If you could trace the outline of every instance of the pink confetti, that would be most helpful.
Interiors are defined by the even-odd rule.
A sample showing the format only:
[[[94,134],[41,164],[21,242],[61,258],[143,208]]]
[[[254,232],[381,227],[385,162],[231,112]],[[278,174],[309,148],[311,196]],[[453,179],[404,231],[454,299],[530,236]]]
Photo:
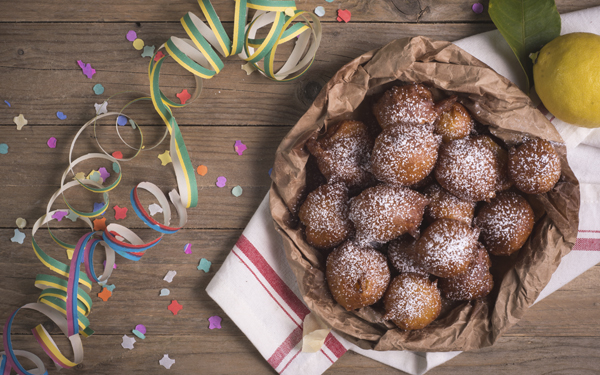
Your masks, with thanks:
[[[479,3],[475,3],[472,5],[472,9],[474,13],[479,14],[483,12],[484,8],[483,4]]]
[[[61,221],[64,217],[68,215],[68,212],[62,211],[56,211],[52,216],[52,218],[56,219],[57,221]]]
[[[223,176],[219,176],[217,179],[216,186],[220,188],[222,188],[226,186],[227,178]]]
[[[84,75],[85,75],[90,79],[92,79],[93,76],[96,72],[96,70],[92,68],[90,63],[86,64],[84,63],[80,60],[76,61],[82,70]]]
[[[237,152],[239,156],[242,156],[243,152],[247,149],[247,145],[243,144],[241,140],[236,140],[234,147],[235,152]]]
[[[56,148],[57,143],[57,139],[54,137],[52,137],[48,139],[47,144],[49,148]]]
[[[186,243],[184,250],[185,254],[192,254],[191,245],[189,242],[187,245]]]
[[[221,329],[221,324],[222,318],[218,316],[212,316],[208,318],[210,324],[209,325],[209,329]]]
[[[144,325],[140,324],[138,324],[137,326],[136,324],[135,330],[136,330],[145,335],[146,333],[146,327]]]
[[[137,33],[133,30],[129,30],[126,36],[126,37],[128,41],[133,42],[136,38],[137,40]]]
[[[115,262],[113,265],[113,269],[117,269],[117,266]],[[104,267],[106,267],[106,261],[104,261],[103,264]]]
[[[165,56],[163,52],[162,51],[158,51],[155,56],[154,59],[155,62],[158,62],[161,58]]]

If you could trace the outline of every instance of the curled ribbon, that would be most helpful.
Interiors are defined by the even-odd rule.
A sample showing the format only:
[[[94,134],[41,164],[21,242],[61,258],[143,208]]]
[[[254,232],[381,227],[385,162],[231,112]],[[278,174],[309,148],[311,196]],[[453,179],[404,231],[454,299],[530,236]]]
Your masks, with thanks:
[[[166,56],[156,59],[156,53],[149,65],[150,95],[133,100],[120,111],[98,115],[82,126],[72,142],[69,154],[69,166],[62,175],[60,187],[52,196],[46,208],[46,214],[36,221],[32,229],[32,246],[35,254],[44,265],[64,279],[54,275],[37,275],[34,285],[42,290],[37,302],[24,305],[13,312],[6,321],[3,333],[4,352],[0,352],[0,374],[7,375],[13,370],[20,375],[39,375],[48,373],[41,359],[32,353],[13,349],[11,337],[12,322],[20,310],[35,310],[51,319],[69,340],[73,351],[73,360],[64,356],[46,329],[40,324],[32,330],[34,338],[58,367],[71,368],[83,361],[83,347],[80,335],[87,337],[93,334],[88,318],[92,305],[90,296],[92,281],[105,286],[112,272],[116,254],[136,262],[150,248],[158,244],[164,234],[175,233],[187,223],[187,209],[198,204],[198,192],[193,167],[181,133],[171,109],[186,106],[169,100],[159,88],[160,70]],[[290,81],[304,74],[313,62],[321,39],[321,28],[318,18],[311,13],[297,10],[294,1],[254,0],[235,0],[235,12],[233,40],[229,38],[209,0],[199,0],[199,4],[207,21],[208,25],[192,13],[185,14],[180,21],[190,39],[172,37],[155,52],[165,48],[169,56],[195,76],[196,89],[189,103],[198,98],[202,87],[202,79],[212,78],[225,67],[215,50],[224,57],[236,54],[265,76],[276,81]],[[140,183],[130,191],[130,201],[137,216],[149,227],[159,233],[158,237],[146,243],[131,230],[119,224],[110,224],[102,231],[96,231],[90,219],[103,214],[109,206],[109,192],[119,184],[122,178],[122,171],[119,161],[106,152],[96,136],[97,144],[103,153],[91,153],[72,160],[75,142],[86,128],[93,125],[95,136],[97,120],[110,116],[127,116],[122,111],[138,100],[150,100],[166,125],[165,135],[156,145],[144,149],[142,129],[137,125],[140,136],[139,147],[131,146],[122,138],[115,121],[117,133],[125,145],[137,151],[132,157],[121,161],[132,160],[142,149],[151,150],[170,134],[170,150],[179,190],[170,191],[169,200],[157,186],[149,182]],[[75,245],[63,241],[53,234],[49,224],[58,210],[51,211],[53,204],[61,196],[71,213],[90,227],[90,231],[83,235]],[[103,159],[113,163],[113,171],[118,174],[115,181],[106,186],[89,178],[79,179],[72,168],[78,164],[89,159]],[[104,203],[90,212],[78,211],[65,197],[65,191],[78,185],[94,193],[102,194]],[[47,225],[49,234],[56,244],[66,249],[70,261],[68,265],[55,259],[42,250],[35,239],[35,234],[42,225]],[[140,188],[154,196],[163,210],[164,222],[160,223],[152,218],[141,204],[138,195]],[[277,47],[296,38],[296,44],[283,66],[275,73],[274,60]],[[99,244],[105,249],[106,262],[102,275],[97,276],[93,262],[94,252]],[[32,370],[26,370],[16,357],[28,358],[37,367]],[[172,226],[170,203],[175,207],[180,222]],[[266,38],[256,38],[259,29],[271,25]],[[256,10],[251,21],[247,24],[248,9]],[[75,176],[73,181],[66,182],[69,175]],[[82,263],[86,273],[80,272]]]

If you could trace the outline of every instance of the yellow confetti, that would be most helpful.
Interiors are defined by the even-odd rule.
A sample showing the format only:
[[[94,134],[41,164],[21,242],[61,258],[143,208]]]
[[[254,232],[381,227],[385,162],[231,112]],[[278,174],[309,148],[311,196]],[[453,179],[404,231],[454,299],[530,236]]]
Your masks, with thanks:
[[[133,47],[137,50],[142,50],[144,47],[144,43],[142,39],[136,38],[133,43]]]
[[[247,64],[241,65],[242,70],[244,70],[247,74],[248,75],[252,74],[257,69],[252,63],[248,62]]]
[[[169,150],[166,150],[163,154],[159,154],[158,157],[161,161],[161,165],[164,166],[172,162],[172,161]]]
[[[16,224],[19,229],[23,229],[26,225],[27,223],[25,219],[21,218],[17,218],[16,220]]]
[[[24,118],[23,114],[19,114],[19,116],[14,117],[13,121],[17,126],[17,130],[21,130],[23,127],[24,126],[28,124],[28,121]]]
[[[294,15],[295,13],[293,8],[289,7],[291,8],[286,8],[285,10],[285,14],[289,17],[295,16]]]
[[[84,172],[79,172],[77,173],[76,173],[73,179],[76,180],[82,180],[86,179]]]

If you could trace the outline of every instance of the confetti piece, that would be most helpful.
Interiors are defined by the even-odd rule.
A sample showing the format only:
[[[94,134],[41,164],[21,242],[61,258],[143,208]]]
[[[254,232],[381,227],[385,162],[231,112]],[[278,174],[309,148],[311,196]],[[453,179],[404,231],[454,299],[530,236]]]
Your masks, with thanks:
[[[99,203],[95,202],[94,204],[93,202],[93,210],[94,212],[100,210],[104,205],[104,203]]]
[[[273,170],[273,168],[270,168],[268,172],[268,173],[270,177]]]
[[[175,360],[169,358],[168,354],[164,354],[163,358],[158,363],[167,369],[170,369],[171,367],[175,362]]]
[[[142,39],[141,39],[138,38],[133,41],[133,47],[137,50],[142,50],[144,46],[144,43]]]
[[[153,216],[158,213],[162,213],[163,211],[162,207],[159,205],[155,203],[151,203],[153,204],[149,205],[149,209],[151,216]]]
[[[346,10],[338,9],[337,13],[338,13],[337,21],[340,22],[344,21],[343,22],[347,23],[350,21],[351,17],[351,12],[348,10]]]
[[[126,207],[122,207],[122,208],[117,205],[113,207],[113,208],[115,212],[115,220],[118,220],[125,219],[128,210]]]
[[[122,152],[118,151],[116,151],[112,153],[112,156],[116,159],[122,159],[123,157],[123,156]],[[113,164],[113,171],[114,169],[114,165],[116,164]],[[117,172],[118,174],[118,171],[114,171]],[[118,164],[117,165],[118,167]]]
[[[156,62],[161,59],[161,58],[165,56],[163,52],[162,51],[158,51],[155,56],[154,59],[155,63]]]
[[[239,156],[242,156],[243,152],[247,149],[247,145],[243,144],[241,140],[236,140],[234,146],[234,151],[237,152]]]
[[[119,115],[117,118],[117,124],[120,126],[125,126],[128,122],[128,121],[127,117],[123,116],[124,115]]]
[[[23,229],[27,224],[26,220],[22,218],[17,218],[16,220],[16,224],[19,229]]]
[[[166,275],[163,279],[163,280],[168,282],[170,283],[172,282],[174,277],[176,276],[177,272],[175,271],[168,271]]]
[[[94,231],[104,231],[106,228],[106,218],[99,218],[93,220]]]
[[[52,215],[52,219],[53,218],[60,222],[64,217],[68,215],[68,212],[66,211],[57,211]]]
[[[221,324],[222,318],[218,316],[212,316],[208,318],[209,324],[209,329],[221,329]]]
[[[238,185],[234,187],[231,192],[233,196],[238,197],[242,195],[243,191],[242,187],[239,185]]]
[[[164,166],[172,162],[172,161],[169,150],[166,150],[163,154],[159,154],[158,157],[161,161],[161,165]]]
[[[21,130],[24,126],[28,124],[28,121],[24,118],[23,114],[20,114],[12,119],[17,126],[17,130]]]
[[[181,104],[185,104],[191,97],[187,89],[183,89],[181,92],[176,94],[176,95],[180,100]]]
[[[143,57],[148,57],[152,58],[154,54],[155,48],[154,44],[153,46],[145,46],[143,47],[143,51],[141,55]]]
[[[99,171],[93,170],[90,173],[86,178],[95,182],[101,183],[101,175]]]
[[[63,120],[67,119],[67,114],[66,116],[63,112],[59,111],[56,114],[59,119],[62,120]]]
[[[2,143],[1,145],[0,143],[0,154],[7,154],[8,152],[9,147],[8,146],[6,143]]]
[[[197,173],[202,176],[205,176],[207,174],[208,170],[206,166],[204,165],[199,165],[197,169]]]
[[[6,100],[3,101],[8,105],[9,109],[11,106],[11,104]]]
[[[217,179],[216,186],[220,188],[223,188],[226,184],[227,180],[226,177],[222,176],[219,176]]]
[[[129,30],[126,35],[127,40],[131,42],[135,41],[137,38],[137,33],[133,30]]]
[[[161,290],[159,296],[168,296],[170,294],[170,290],[165,288],[164,288],[162,289]]]
[[[122,339],[123,340],[121,345],[122,345],[123,348],[132,350],[133,348],[134,350],[134,343],[136,342],[135,338],[124,335]]]
[[[52,137],[48,139],[47,144],[49,148],[56,148],[57,143],[57,139],[54,137]]]
[[[69,213],[66,217],[72,221],[75,222],[79,216],[80,215],[78,215],[74,212],[70,210],[69,209]]]
[[[93,90],[96,95],[100,95],[103,94],[105,89],[104,88],[101,84],[97,83],[99,84],[97,84],[93,86]]]
[[[325,15],[325,11],[324,7],[320,6],[318,6],[314,9],[314,13],[319,17],[323,17]]]
[[[83,172],[79,172],[77,173],[76,173],[73,179],[74,180],[81,180],[86,179],[86,177],[84,173]]]
[[[141,333],[145,335],[147,331],[146,332],[146,327],[144,325],[140,324],[138,325],[136,325],[135,329]]]
[[[115,263],[113,263],[113,269],[117,269],[117,264]],[[106,261],[103,261],[103,266],[106,267]]]
[[[253,72],[257,70],[257,68],[251,63],[249,62],[241,66],[241,69],[245,71],[247,74],[248,75],[252,74]]]
[[[112,285],[105,285],[104,287],[110,291],[111,291],[111,293],[113,292],[116,287],[114,284],[110,284]]]
[[[145,335],[137,330],[133,329],[135,330],[132,330],[132,333],[136,336],[141,339],[145,339]]]
[[[17,229],[14,230],[14,235],[11,239],[12,242],[16,242],[22,245],[25,238],[25,234]]]
[[[479,14],[483,12],[484,8],[483,4],[479,3],[475,3],[472,5],[472,9],[474,13]]]
[[[84,63],[80,60],[76,61],[82,70],[84,75],[85,75],[90,79],[92,79],[93,76],[96,72],[96,70],[92,68],[90,63],[86,64]]]
[[[335,0],[325,0],[329,3],[331,3]]]
[[[210,269],[212,263],[206,259],[204,258],[203,257],[200,261],[198,266],[197,267],[198,270],[202,270],[206,273],[208,273]]]
[[[112,168],[115,173],[119,173],[120,169],[119,164],[115,162],[113,162],[112,167]]]
[[[184,307],[178,303],[177,300],[172,300],[171,304],[168,306],[168,310],[169,310],[174,314],[172,315],[177,315],[179,311]]]
[[[190,243],[189,243],[185,245],[184,250],[185,254],[192,254],[191,245]]]
[[[100,173],[100,177],[104,180],[106,180],[110,177],[110,173],[107,171],[105,167],[100,167],[98,171]]]
[[[136,124],[134,120],[133,119],[129,119],[129,123],[134,131],[136,128]]]
[[[105,302],[112,296],[112,292],[107,288],[103,288],[101,292],[97,294],[99,298],[103,300]]]
[[[100,104],[96,103],[94,105],[96,113],[96,115],[104,114],[108,112],[107,107],[108,103],[109,102],[105,101],[104,102]]]

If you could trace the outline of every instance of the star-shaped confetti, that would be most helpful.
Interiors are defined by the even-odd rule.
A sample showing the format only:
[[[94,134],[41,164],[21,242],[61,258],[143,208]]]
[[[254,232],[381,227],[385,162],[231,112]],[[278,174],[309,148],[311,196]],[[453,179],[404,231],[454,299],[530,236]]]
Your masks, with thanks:
[[[93,220],[94,231],[104,231],[106,228],[106,218],[100,218]]]
[[[90,63],[86,64],[84,63],[80,60],[76,61],[82,70],[84,75],[85,75],[90,79],[92,79],[93,76],[96,72],[96,70],[92,68]]]
[[[105,182],[110,176],[110,174],[105,167],[100,167],[98,171],[100,175],[100,176]]]
[[[171,304],[168,306],[168,310],[169,310],[174,314],[172,315],[177,315],[179,311],[184,307],[178,303],[177,300],[172,300]]]
[[[152,58],[154,54],[155,48],[154,44],[153,46],[144,46],[143,51],[141,55],[143,57],[148,57]]]
[[[68,215],[68,211],[57,211],[52,215],[52,219],[53,218],[60,222],[64,217]]]
[[[109,102],[105,101],[104,102],[100,104],[96,103],[94,105],[96,113],[96,115],[104,114],[108,112],[107,107],[108,103]]]
[[[172,161],[169,150],[166,150],[163,154],[159,154],[158,157],[161,161],[161,165],[164,166],[172,162]]]
[[[12,242],[16,242],[22,245],[25,238],[25,234],[24,233],[19,231],[19,229],[14,229],[14,235],[11,239]]]
[[[191,245],[190,243],[189,243],[185,245],[184,249],[184,253],[187,254],[192,254]]]
[[[179,99],[181,103],[181,104],[185,104],[191,97],[187,89],[185,89],[181,91],[182,92],[176,94],[176,95]]]
[[[176,271],[168,271],[168,272],[163,279],[163,280],[168,282],[170,283],[172,282],[174,277],[177,273]]]
[[[111,285],[104,285],[104,287],[110,291],[112,293],[116,287],[114,284],[109,284]]]
[[[245,71],[247,74],[248,75],[252,74],[253,72],[257,70],[257,69],[252,63],[248,62],[247,64],[241,65],[241,69]]]
[[[239,156],[242,156],[243,152],[247,149],[247,145],[243,144],[241,140],[236,140],[234,146],[234,151],[237,152]]]
[[[169,358],[168,354],[164,354],[163,358],[158,363],[167,369],[170,369],[171,367],[175,362],[176,361],[170,358]]]
[[[163,212],[163,208],[159,205],[155,203],[153,203],[149,205],[149,207],[150,215],[153,216],[157,214],[157,213],[161,213]]]
[[[102,288],[102,290],[101,292],[97,294],[99,298],[106,302],[112,295],[112,292],[107,288]]]
[[[21,130],[24,126],[28,124],[28,120],[25,119],[23,115],[24,114],[20,114],[12,119],[17,126],[17,130]]]
[[[128,209],[125,207],[120,207],[117,205],[113,207],[113,208],[115,212],[115,220],[125,219]]]
[[[206,259],[204,258],[203,257],[200,261],[198,266],[197,267],[198,270],[202,270],[206,273],[208,273],[210,269],[212,263]]]
[[[124,335],[122,339],[123,339],[122,344],[121,344],[123,348],[132,350],[133,348],[134,350],[134,343],[136,342],[135,338]]]
[[[155,56],[154,59],[155,62],[158,62],[161,58],[165,56],[163,52],[162,51],[158,51]]]
[[[75,222],[79,216],[78,214],[77,214],[73,211],[69,210],[69,214],[66,217],[72,221]]]
[[[212,316],[208,318],[209,324],[209,329],[221,329],[221,324],[222,318],[218,316]]]

